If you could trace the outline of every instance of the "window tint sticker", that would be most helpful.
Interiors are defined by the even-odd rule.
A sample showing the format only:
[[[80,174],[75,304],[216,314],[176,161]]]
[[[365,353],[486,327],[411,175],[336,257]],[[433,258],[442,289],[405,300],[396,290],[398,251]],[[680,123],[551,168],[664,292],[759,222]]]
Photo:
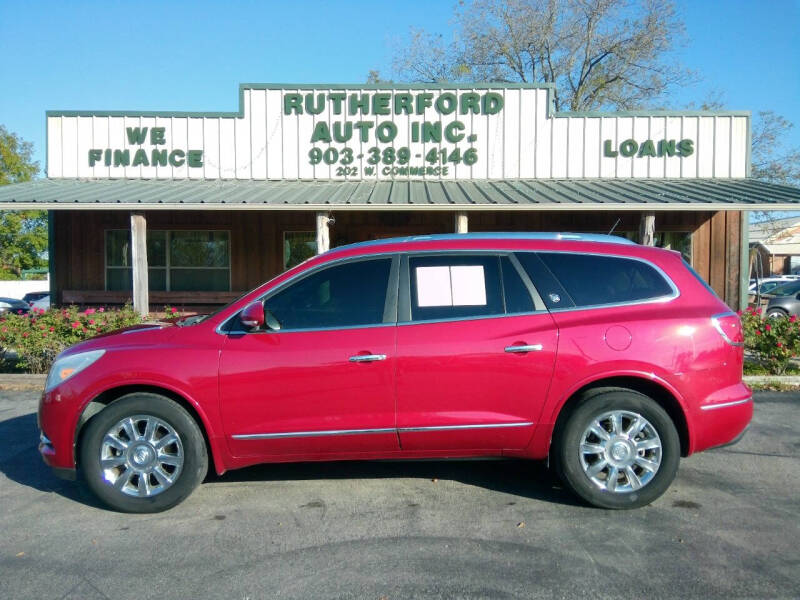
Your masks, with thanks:
[[[417,307],[466,306],[486,306],[487,299],[484,269],[483,265],[471,265],[467,266],[453,266],[417,267],[415,271],[417,287]]]
[[[450,277],[450,267],[446,266],[437,266],[433,267],[418,267],[415,269],[417,284],[417,303],[418,307],[452,306],[453,302],[452,291]]]
[[[452,300],[454,306],[485,306],[487,302],[484,268],[481,264],[473,266],[454,266],[450,267],[450,275],[452,287]]]

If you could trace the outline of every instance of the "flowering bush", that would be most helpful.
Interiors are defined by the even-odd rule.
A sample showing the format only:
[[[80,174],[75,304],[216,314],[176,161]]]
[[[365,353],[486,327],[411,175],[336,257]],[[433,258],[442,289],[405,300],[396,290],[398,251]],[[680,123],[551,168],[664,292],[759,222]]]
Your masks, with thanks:
[[[757,360],[772,374],[780,375],[784,373],[790,362],[800,351],[800,323],[794,315],[788,318],[767,319],[763,318],[761,309],[748,308],[741,316],[745,340],[745,348],[754,354]]]
[[[128,304],[118,309],[100,308],[88,308],[81,312],[74,305],[67,308],[52,308],[48,310],[33,309],[27,314],[6,314],[0,317],[0,359],[4,359],[8,351],[13,349],[18,357],[16,368],[32,373],[46,373],[59,352],[76,343],[98,335],[147,321]],[[180,316],[175,308],[165,307],[165,316],[171,318]]]

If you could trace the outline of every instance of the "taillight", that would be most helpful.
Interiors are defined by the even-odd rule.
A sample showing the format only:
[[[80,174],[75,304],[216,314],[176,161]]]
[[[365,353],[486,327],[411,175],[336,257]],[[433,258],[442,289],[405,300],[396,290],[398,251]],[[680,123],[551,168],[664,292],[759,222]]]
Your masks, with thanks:
[[[715,315],[711,317],[711,322],[714,327],[726,342],[731,345],[740,346],[744,346],[744,335],[740,319],[738,315],[732,312],[728,312]]]

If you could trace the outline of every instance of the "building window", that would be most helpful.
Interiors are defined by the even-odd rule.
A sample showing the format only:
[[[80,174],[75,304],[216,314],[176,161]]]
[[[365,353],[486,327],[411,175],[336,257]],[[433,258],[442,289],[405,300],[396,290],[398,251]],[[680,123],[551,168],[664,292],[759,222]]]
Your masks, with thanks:
[[[688,232],[656,231],[654,237],[654,245],[657,247],[674,250],[680,252],[684,259],[691,265],[691,244],[692,234]],[[639,241],[639,234],[635,231],[618,231],[613,234],[628,239],[635,242]],[[601,234],[606,232],[597,232]]]
[[[170,231],[148,230],[147,235],[147,247],[149,291],[230,291],[230,243],[228,231],[205,231],[183,230]],[[106,279],[106,291],[127,291],[132,289],[131,243],[129,230],[107,230],[105,239]]]
[[[312,231],[301,231],[297,232],[284,232],[283,269],[287,270],[303,262],[317,253],[316,233]]]

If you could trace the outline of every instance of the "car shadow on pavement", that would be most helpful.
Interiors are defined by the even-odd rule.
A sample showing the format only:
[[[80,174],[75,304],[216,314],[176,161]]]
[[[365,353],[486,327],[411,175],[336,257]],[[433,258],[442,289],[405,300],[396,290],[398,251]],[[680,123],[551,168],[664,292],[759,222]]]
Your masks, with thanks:
[[[206,484],[222,483],[353,479],[406,478],[451,481],[521,497],[568,505],[580,505],[579,501],[563,487],[557,477],[540,462],[520,460],[432,460],[369,461],[339,461],[329,462],[264,464],[229,472],[219,477],[211,471],[206,480]],[[0,421],[0,470],[9,480],[42,492],[54,493],[76,502],[95,507],[103,507],[85,485],[78,481],[67,481],[57,478],[43,462],[38,451],[38,431],[35,412]]]
[[[79,482],[62,480],[56,477],[44,463],[38,451],[38,430],[35,412],[5,420],[0,420],[0,472],[10,480],[24,486],[43,492],[54,493],[76,502],[95,507],[101,506],[88,489]]]
[[[472,460],[460,459],[455,460],[427,459],[421,460],[356,461],[264,464],[228,472],[220,477],[210,472],[205,484],[244,482],[258,482],[306,480],[406,478],[457,482],[515,496],[566,505],[585,506],[565,488],[554,473],[547,468],[543,462],[514,459],[493,460],[479,459]]]

